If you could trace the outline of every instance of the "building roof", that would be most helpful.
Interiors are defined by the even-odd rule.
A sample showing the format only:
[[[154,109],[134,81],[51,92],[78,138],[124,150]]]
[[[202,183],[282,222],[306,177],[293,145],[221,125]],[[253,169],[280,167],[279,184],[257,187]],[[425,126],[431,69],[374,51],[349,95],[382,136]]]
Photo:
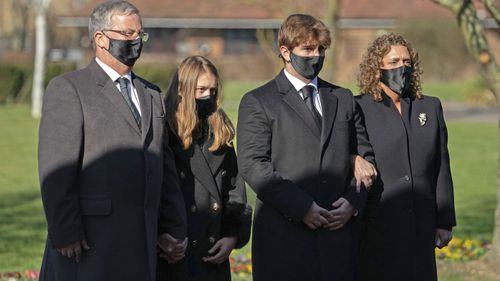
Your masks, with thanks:
[[[293,13],[307,13],[323,19],[331,17],[328,8],[329,0],[192,0],[130,0],[141,12],[146,27],[197,28],[277,28],[286,16]],[[451,12],[429,0],[338,0],[340,9],[338,14],[340,19],[338,23],[340,28],[383,28],[392,26],[397,19],[404,18],[431,18],[453,17]],[[73,7],[56,12],[59,17],[59,24],[63,26],[86,26],[91,10],[103,0],[73,0]],[[72,2],[68,0],[53,0],[53,2]],[[495,0],[499,5],[500,0]]]
[[[282,18],[289,14],[298,12],[311,14],[320,17],[326,16],[329,0],[283,0],[279,1],[273,0],[150,0],[129,0],[140,10],[143,17],[180,18],[228,18],[251,19],[271,19]],[[450,13],[430,0],[339,0],[340,4],[339,14],[341,18],[398,18],[402,17],[442,15]],[[89,15],[94,7],[103,0],[80,0],[81,4],[77,5],[66,14],[61,16],[85,17]]]
[[[234,18],[243,19],[271,19],[282,18],[286,15],[296,12],[309,13],[318,16],[324,10],[326,5],[324,0],[291,1],[291,0],[280,1],[268,0],[184,0],[180,1],[176,0],[130,0],[141,12],[142,17],[161,18],[205,18],[228,19]],[[87,0],[85,4],[79,8],[73,10],[65,16],[72,16],[81,17],[89,16],[93,8],[102,1],[98,0]]]

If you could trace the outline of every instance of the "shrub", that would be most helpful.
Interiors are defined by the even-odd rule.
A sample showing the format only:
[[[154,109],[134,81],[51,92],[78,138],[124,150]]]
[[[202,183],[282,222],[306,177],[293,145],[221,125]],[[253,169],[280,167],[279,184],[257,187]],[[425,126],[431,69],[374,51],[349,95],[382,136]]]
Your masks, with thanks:
[[[28,102],[31,95],[33,76],[33,65],[29,64],[4,64],[0,66],[0,86],[0,104],[13,103],[21,103]],[[46,65],[46,70],[44,82],[44,87],[46,87],[49,81],[56,76],[75,69],[76,67],[74,63],[50,63]]]
[[[175,66],[171,66],[164,64],[141,64],[134,67],[134,73],[151,82],[155,84],[160,87],[162,91],[166,91],[171,78],[176,69]]]
[[[26,79],[26,74],[21,68],[14,65],[1,65],[0,68],[0,104],[3,104],[14,101],[16,97],[20,91]]]
[[[0,67],[0,91],[0,104],[15,103],[26,103],[30,102],[33,79],[33,65],[29,64],[2,64]],[[162,90],[166,89],[175,70],[175,66],[171,66],[163,64],[142,64],[134,68],[134,72],[145,79],[159,86]],[[66,63],[62,62],[52,63],[46,65],[46,71],[44,81],[44,88],[48,85],[49,81],[55,77],[63,73],[75,70],[77,66],[73,63]]]

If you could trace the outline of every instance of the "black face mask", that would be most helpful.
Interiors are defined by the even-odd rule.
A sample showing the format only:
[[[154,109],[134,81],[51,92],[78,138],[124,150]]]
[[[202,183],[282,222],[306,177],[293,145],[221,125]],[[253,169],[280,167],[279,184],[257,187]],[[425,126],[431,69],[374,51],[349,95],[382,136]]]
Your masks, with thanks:
[[[124,64],[130,67],[132,67],[140,56],[142,49],[143,45],[143,41],[140,37],[134,40],[124,40],[112,39],[105,35],[109,40],[109,47],[107,50],[111,55]]]
[[[311,80],[318,75],[322,68],[325,56],[324,55],[316,56],[301,56],[297,55],[290,51],[290,60],[292,65],[296,72],[306,79]]]
[[[210,115],[214,112],[215,96],[211,95],[196,99],[197,115],[200,120],[205,120]]]
[[[413,71],[412,67],[406,66],[402,66],[397,68],[391,69],[381,69],[381,74],[380,81],[383,83],[396,93],[401,96],[405,95],[409,88]]]

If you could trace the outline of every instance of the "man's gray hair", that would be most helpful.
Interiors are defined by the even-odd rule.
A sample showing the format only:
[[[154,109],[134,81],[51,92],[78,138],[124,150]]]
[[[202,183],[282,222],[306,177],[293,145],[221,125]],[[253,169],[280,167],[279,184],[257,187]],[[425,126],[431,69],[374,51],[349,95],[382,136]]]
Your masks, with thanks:
[[[126,1],[107,1],[102,3],[95,7],[90,17],[88,31],[89,29],[89,36],[94,48],[94,33],[101,30],[112,29],[112,17],[115,15],[130,15],[135,14],[140,15],[138,10],[135,6],[130,3]]]

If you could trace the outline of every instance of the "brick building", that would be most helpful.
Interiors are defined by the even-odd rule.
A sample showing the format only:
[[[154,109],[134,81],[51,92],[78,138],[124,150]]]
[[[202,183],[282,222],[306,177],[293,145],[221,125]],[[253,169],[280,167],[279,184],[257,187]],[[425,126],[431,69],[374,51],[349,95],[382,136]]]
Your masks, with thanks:
[[[145,46],[140,63],[157,62],[174,65],[187,55],[202,54],[213,60],[217,64],[225,78],[252,79],[267,79],[273,76],[281,64],[276,52],[272,53],[270,49],[276,50],[276,44],[272,39],[276,34],[282,20],[290,13],[308,13],[320,18],[326,23],[332,25],[334,16],[331,6],[334,1],[324,0],[293,1],[289,0],[275,1],[271,0],[131,0],[139,9],[143,18],[143,25],[150,36],[150,40]],[[452,23],[457,31],[455,20],[451,13],[428,0],[355,0],[345,1],[339,0],[334,43],[335,47],[334,54],[328,53],[325,69],[333,72],[333,81],[353,81],[362,55],[369,43],[379,34],[392,30],[399,31],[398,27],[404,23],[414,20],[421,22],[432,21],[442,19]],[[92,9],[101,0],[52,0],[52,12],[51,49],[56,50],[63,50],[65,55],[82,52],[84,60],[88,61],[92,55],[87,32],[88,17]],[[499,35],[493,35],[488,37],[495,50],[500,50]],[[487,26],[494,29],[489,33],[498,34],[498,27],[491,21],[487,21]],[[429,44],[417,38],[417,48]],[[435,48],[448,48],[434,45]],[[265,41],[262,36],[267,36]]]

